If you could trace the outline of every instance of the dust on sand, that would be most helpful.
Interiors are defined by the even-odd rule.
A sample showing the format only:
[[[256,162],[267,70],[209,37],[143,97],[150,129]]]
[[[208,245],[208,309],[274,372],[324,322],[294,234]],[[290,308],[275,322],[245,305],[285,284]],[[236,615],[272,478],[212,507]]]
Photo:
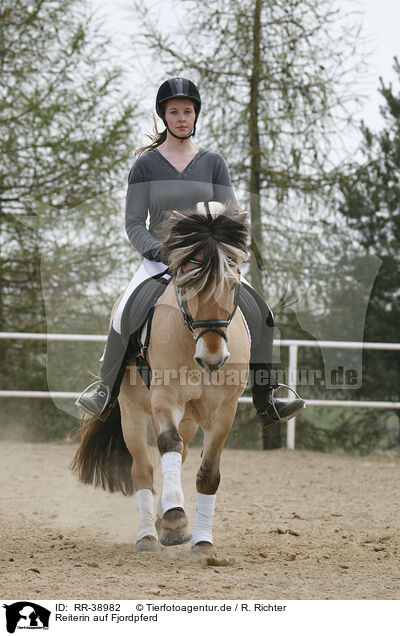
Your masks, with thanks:
[[[136,506],[134,498],[112,495],[79,483],[68,469],[76,447],[69,444],[37,444],[0,442],[1,513],[0,598],[93,599],[400,599],[399,538],[400,514],[400,456],[393,452],[378,453],[362,458],[346,457],[302,451],[248,451],[226,450],[222,454],[221,483],[218,493],[214,529],[217,558],[205,563],[190,563],[190,545],[162,549],[161,554],[135,553]],[[200,463],[200,448],[190,449],[183,471],[183,485],[188,515],[193,523],[195,504],[195,476]],[[155,490],[160,491],[159,475]]]

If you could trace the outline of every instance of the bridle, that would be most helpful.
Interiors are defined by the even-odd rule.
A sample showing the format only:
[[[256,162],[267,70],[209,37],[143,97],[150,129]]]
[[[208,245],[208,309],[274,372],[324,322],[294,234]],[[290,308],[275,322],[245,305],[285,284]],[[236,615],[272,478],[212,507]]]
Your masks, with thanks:
[[[234,317],[239,301],[240,287],[240,283],[234,283],[233,285],[235,288],[233,308],[227,319],[223,320],[214,319],[204,320],[193,320],[185,294],[185,288],[180,287],[178,288],[174,280],[175,293],[178,306],[183,316],[184,321],[194,339],[196,344],[200,338],[209,332],[214,332],[219,334],[227,343],[227,333],[221,329],[228,327]],[[197,337],[193,330],[204,327],[204,328]],[[192,262],[196,264],[201,264],[203,261],[196,259],[192,259],[188,262]]]

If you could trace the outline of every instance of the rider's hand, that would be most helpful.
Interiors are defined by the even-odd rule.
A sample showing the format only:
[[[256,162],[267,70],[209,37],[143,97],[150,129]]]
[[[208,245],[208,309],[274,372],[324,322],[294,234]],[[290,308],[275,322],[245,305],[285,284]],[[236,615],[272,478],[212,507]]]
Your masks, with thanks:
[[[143,257],[149,260],[155,261],[157,262],[161,262],[166,265],[168,265],[168,261],[165,255],[157,248],[153,248],[143,253]]]

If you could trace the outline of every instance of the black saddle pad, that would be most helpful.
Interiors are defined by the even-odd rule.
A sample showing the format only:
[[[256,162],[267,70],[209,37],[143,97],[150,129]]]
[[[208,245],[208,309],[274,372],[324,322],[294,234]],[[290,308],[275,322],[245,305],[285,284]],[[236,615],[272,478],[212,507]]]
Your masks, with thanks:
[[[259,296],[255,290],[244,283],[242,283],[240,287],[239,301],[238,304],[242,311],[253,339],[256,338],[258,340],[263,328],[262,303],[265,305],[263,299]]]
[[[129,299],[124,309],[121,321],[121,326],[122,334],[126,336],[130,336],[136,332],[141,328],[160,297],[164,292],[169,281],[159,276],[147,279],[136,288]]]

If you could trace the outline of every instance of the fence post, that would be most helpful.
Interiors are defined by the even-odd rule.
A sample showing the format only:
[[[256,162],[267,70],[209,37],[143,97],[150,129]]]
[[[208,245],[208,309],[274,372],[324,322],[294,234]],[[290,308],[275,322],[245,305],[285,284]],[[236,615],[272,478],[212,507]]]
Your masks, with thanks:
[[[289,344],[289,374],[288,385],[295,389],[297,385],[297,364],[298,344]],[[287,421],[287,448],[291,450],[295,450],[295,424],[296,420],[295,417]],[[289,399],[293,399],[293,394],[288,390],[288,395]]]

